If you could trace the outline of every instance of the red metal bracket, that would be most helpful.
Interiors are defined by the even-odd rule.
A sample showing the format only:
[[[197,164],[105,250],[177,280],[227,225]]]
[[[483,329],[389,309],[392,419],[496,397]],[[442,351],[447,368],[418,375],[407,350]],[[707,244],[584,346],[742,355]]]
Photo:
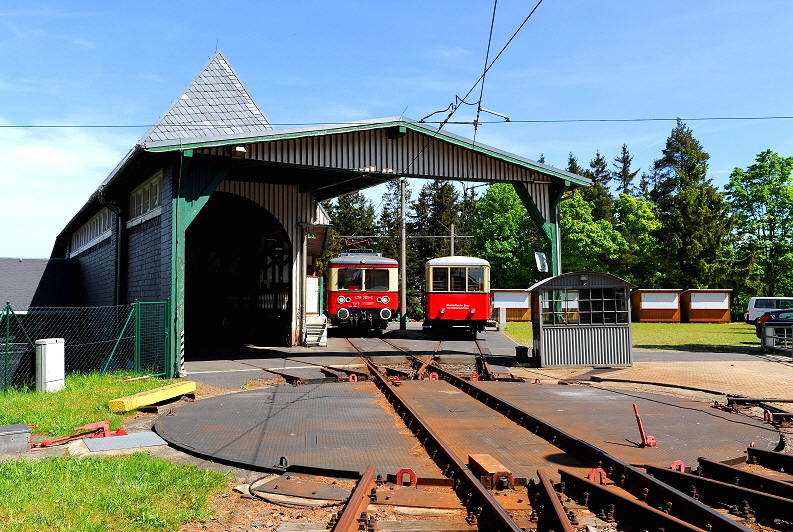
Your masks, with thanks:
[[[438,380],[438,374],[435,372],[431,372],[429,375],[429,380]]]
[[[407,473],[409,476],[410,487],[417,487],[417,476],[415,472],[410,468],[402,468],[397,472],[396,477],[396,481],[397,485],[403,485],[403,476]]]
[[[349,377],[349,382],[358,382],[358,376],[355,374],[350,374]]]
[[[656,447],[657,443],[654,437],[646,434],[639,414],[637,405],[633,403],[633,407],[639,428],[642,441],[640,445],[642,447]]]
[[[670,469],[682,472],[685,472],[685,468],[684,463],[682,460],[675,460],[671,462]]]
[[[605,485],[608,480],[606,472],[601,468],[594,468],[588,473],[587,478],[588,480],[594,482],[597,475],[599,475],[599,484]]]
[[[476,373],[472,373],[470,376],[470,381],[478,381],[479,379],[479,375]]]

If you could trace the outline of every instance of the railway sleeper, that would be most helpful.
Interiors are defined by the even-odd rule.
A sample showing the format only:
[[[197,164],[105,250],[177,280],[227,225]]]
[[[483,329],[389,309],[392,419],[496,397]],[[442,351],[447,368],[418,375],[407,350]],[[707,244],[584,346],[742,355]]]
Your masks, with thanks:
[[[772,470],[790,474],[793,473],[793,455],[784,454],[777,451],[771,451],[750,447],[747,449],[747,462],[751,464],[755,464]]]
[[[647,472],[663,482],[698,499],[712,507],[722,507],[734,514],[745,519],[755,519],[758,523],[773,527],[793,524],[790,520],[793,515],[793,500],[775,495],[691,474],[653,466],[645,465]]]

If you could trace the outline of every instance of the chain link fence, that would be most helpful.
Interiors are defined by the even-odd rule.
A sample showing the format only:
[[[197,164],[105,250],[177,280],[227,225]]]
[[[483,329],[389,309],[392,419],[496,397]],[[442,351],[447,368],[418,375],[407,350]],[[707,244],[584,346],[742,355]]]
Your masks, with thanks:
[[[65,374],[115,371],[121,369],[168,378],[172,376],[173,364],[170,360],[170,345],[168,321],[170,314],[170,302],[136,302],[128,305],[96,307],[41,307],[19,308],[7,303],[0,313],[0,383],[4,391],[11,386],[28,386],[35,382],[35,367],[36,361],[35,340],[51,338],[63,338],[65,345]]]

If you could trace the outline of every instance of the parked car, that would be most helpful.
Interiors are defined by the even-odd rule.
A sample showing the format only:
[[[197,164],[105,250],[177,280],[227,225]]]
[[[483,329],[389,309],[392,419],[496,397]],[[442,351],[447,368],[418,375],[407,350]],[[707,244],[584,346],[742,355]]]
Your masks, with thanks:
[[[764,313],[756,322],[756,334],[759,339],[762,335],[762,328],[765,326],[778,326],[780,327],[793,326],[793,310],[787,309],[789,310],[776,310]]]
[[[793,297],[752,297],[749,302],[745,316],[745,322],[751,324],[756,324],[757,319],[765,313],[777,310],[793,309]]]

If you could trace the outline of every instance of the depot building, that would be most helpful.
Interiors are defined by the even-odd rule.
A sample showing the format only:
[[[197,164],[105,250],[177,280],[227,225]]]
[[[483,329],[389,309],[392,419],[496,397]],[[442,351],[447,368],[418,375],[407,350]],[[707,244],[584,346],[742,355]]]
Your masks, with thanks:
[[[135,301],[171,301],[170,332],[177,371],[190,354],[236,344],[302,345],[309,316],[321,314],[314,264],[325,253],[332,223],[319,202],[401,177],[512,183],[546,240],[551,273],[561,273],[559,256],[558,205],[565,190],[590,184],[587,179],[492,148],[403,117],[287,129],[273,129],[221,52],[216,53],[161,117],[119,163],[57,237],[51,259],[71,259],[79,264],[79,305],[92,306],[123,304]]]

